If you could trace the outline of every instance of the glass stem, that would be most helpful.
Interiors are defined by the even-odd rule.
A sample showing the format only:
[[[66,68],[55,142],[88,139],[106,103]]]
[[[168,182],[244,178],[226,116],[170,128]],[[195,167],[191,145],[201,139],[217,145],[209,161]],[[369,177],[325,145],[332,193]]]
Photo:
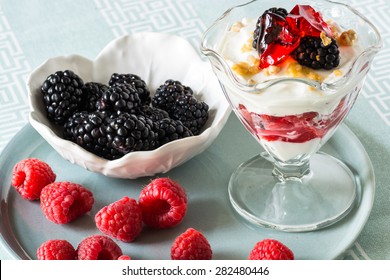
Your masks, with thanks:
[[[292,163],[288,163],[276,161],[274,161],[274,165],[273,174],[280,182],[283,182],[289,180],[298,180],[300,181],[304,176],[309,174],[310,172],[310,161],[308,157],[307,159],[306,159],[302,161]]]

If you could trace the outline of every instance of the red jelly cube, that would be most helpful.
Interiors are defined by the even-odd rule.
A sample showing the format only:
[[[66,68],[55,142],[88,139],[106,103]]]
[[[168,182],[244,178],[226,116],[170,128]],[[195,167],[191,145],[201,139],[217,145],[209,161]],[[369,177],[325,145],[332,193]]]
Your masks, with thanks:
[[[283,61],[299,44],[299,36],[297,32],[292,32],[291,28],[285,18],[277,14],[270,12],[265,12],[261,17],[260,29],[258,45],[258,51],[260,55],[260,68],[265,68],[271,65],[276,65]]]
[[[323,20],[322,15],[309,5],[296,5],[290,12],[286,19],[291,27],[291,28],[300,33],[300,37],[309,36],[319,36],[323,30],[327,36],[332,36],[332,31],[328,24]]]

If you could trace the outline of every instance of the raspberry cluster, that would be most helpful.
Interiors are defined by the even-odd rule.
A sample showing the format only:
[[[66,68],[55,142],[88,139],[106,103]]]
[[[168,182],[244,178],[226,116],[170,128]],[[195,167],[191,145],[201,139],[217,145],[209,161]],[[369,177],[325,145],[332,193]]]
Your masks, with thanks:
[[[118,159],[131,152],[153,150],[169,142],[199,134],[209,118],[209,107],[205,102],[197,100],[190,87],[182,85],[180,81],[168,80],[158,88],[153,97],[144,79],[134,74],[112,74],[107,85],[96,82],[84,82],[77,74],[69,70],[51,73],[42,84],[41,89],[48,119],[55,124],[63,127],[63,138],[74,142],[88,151],[109,160]]]
[[[37,250],[36,254],[38,260],[131,260],[129,256],[123,254],[122,250],[117,243],[116,243],[109,237],[102,235],[94,235],[83,238],[76,248],[68,241],[55,239],[49,240],[41,244]]]
[[[24,199],[31,200],[40,200],[40,206],[47,219],[58,224],[66,224],[85,214],[91,210],[94,202],[94,198],[92,193],[82,185],[67,181],[59,182],[55,182],[56,176],[49,164],[37,158],[27,158],[16,163],[13,169],[11,184]]]
[[[143,224],[156,229],[171,228],[182,222],[187,211],[188,199],[185,189],[177,182],[169,178],[158,178],[153,180],[141,190],[138,200],[126,196],[100,209],[95,216],[95,225],[104,235],[99,234],[86,237],[75,248],[68,240],[52,239],[41,244],[36,252],[37,259],[44,260],[131,260],[130,256],[124,255],[120,247],[113,239],[125,242],[133,242],[142,232]],[[27,200],[35,199],[37,195],[40,200],[40,206],[47,219],[57,224],[66,224],[85,214],[90,211],[94,202],[93,194],[80,184],[69,182],[55,182],[56,175],[48,164],[36,158],[28,158],[17,163],[12,174],[12,184],[20,195]],[[172,260],[207,260],[212,259],[212,250],[209,242],[203,233],[193,228],[189,228],[184,232],[176,237],[171,246],[170,254]],[[248,259],[295,259],[292,251],[277,240],[265,240],[256,244]]]
[[[97,212],[95,216],[95,222],[98,229],[102,232],[114,238],[124,242],[132,242],[141,233],[143,224],[155,229],[170,228],[176,226],[183,220],[187,210],[187,205],[188,201],[185,189],[177,182],[169,178],[158,178],[151,181],[146,187],[141,190],[138,202],[134,199],[126,196],[104,207]]]

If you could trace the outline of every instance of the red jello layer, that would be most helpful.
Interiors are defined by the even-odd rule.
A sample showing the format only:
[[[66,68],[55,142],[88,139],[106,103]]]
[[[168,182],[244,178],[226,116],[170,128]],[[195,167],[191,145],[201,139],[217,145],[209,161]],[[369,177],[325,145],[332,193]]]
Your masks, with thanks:
[[[340,122],[346,114],[347,110],[342,110],[344,102],[342,100],[337,108],[329,115],[321,115],[316,112],[307,112],[295,115],[279,116],[273,116],[265,114],[258,114],[253,112],[249,112],[244,105],[240,104],[239,109],[243,118],[251,130],[255,132],[258,138],[268,141],[279,141],[295,143],[302,143],[317,138],[322,138],[329,130]]]

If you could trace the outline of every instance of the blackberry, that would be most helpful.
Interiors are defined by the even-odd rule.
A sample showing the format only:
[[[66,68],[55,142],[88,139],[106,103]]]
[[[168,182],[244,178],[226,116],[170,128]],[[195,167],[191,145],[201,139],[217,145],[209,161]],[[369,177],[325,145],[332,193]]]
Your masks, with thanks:
[[[48,76],[41,86],[41,91],[43,95],[43,98],[48,119],[58,125],[63,125],[72,114],[78,110],[84,101],[84,94],[82,89],[84,85],[83,80],[73,72],[69,70],[58,71]]]
[[[104,84],[96,82],[87,82],[89,83],[85,83],[83,90],[85,95],[85,100],[84,109],[88,111],[93,111],[97,110],[96,103],[102,96],[105,91],[108,90],[108,86]]]
[[[193,134],[187,127],[183,125],[181,121],[170,119],[172,118],[164,118],[154,123],[156,131],[158,134],[158,138],[159,144],[160,146],[172,141],[180,139],[187,137],[194,135]]]
[[[113,86],[116,84],[121,84],[123,83],[132,85],[137,91],[142,104],[147,105],[151,103],[150,91],[145,81],[140,77],[134,74],[123,74],[113,73],[109,81],[109,86]]]
[[[309,67],[313,69],[324,69],[329,70],[338,66],[340,62],[340,58],[339,49],[337,42],[332,37],[331,43],[326,46],[323,43],[321,37],[306,36],[301,39],[300,43],[295,52],[295,57],[299,64]]]
[[[169,118],[169,114],[165,111],[161,109],[145,105],[145,106],[140,107],[136,112],[137,115],[141,115],[147,118],[149,118],[154,122],[165,118]]]
[[[208,119],[209,115],[208,111],[210,107],[204,102],[196,100],[195,96],[189,95],[184,95],[177,98],[176,103],[170,115],[171,118],[177,120],[181,121],[194,135],[199,135],[200,131]]]
[[[175,107],[176,99],[180,96],[189,95],[193,95],[193,91],[190,87],[182,85],[181,82],[169,79],[162,85],[157,89],[154,96],[152,100],[152,105],[157,108],[167,111],[170,114],[174,105]]]
[[[106,115],[103,113],[98,111],[94,112],[81,111],[72,115],[64,125],[64,138],[73,142],[74,142],[88,151],[96,155],[110,160],[119,158],[123,155],[113,148],[112,147],[112,140],[106,131]]]
[[[108,111],[112,113],[116,113],[118,116],[122,113],[134,113],[137,109],[137,108],[141,106],[141,102],[138,94],[136,90],[131,85],[125,84],[116,84],[111,87],[103,93],[102,97],[96,102],[96,106],[97,110],[102,111]]]
[[[112,140],[112,147],[123,155],[135,151],[143,151],[152,150],[156,148],[157,144],[157,135],[153,128],[153,121],[149,119],[142,116],[137,116],[133,114],[123,113],[108,124],[106,131]]]
[[[262,27],[261,27],[263,15],[266,13],[269,13],[277,15],[283,18],[286,18],[288,14],[287,10],[283,8],[278,8],[274,7],[265,11],[262,16],[259,17],[257,23],[256,22],[256,27],[253,36],[253,40],[252,45],[254,49],[258,49],[257,48],[259,37],[262,31]]]

